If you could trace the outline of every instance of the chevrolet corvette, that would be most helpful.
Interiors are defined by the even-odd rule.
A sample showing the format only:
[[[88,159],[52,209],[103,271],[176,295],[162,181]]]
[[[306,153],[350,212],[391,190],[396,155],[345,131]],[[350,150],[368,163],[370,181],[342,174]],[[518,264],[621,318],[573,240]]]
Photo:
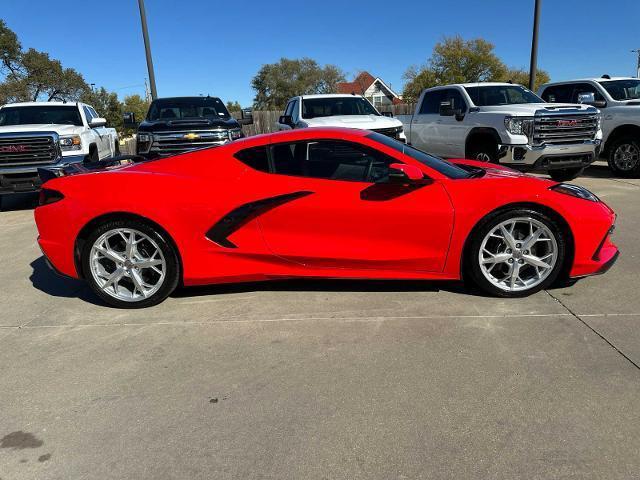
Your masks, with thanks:
[[[163,301],[176,287],[300,277],[366,279],[468,280],[490,295],[508,297],[530,295],[556,282],[603,273],[616,261],[618,250],[611,240],[616,214],[586,188],[525,175],[497,164],[465,160],[444,161],[383,135],[365,130],[311,128],[251,137],[220,146],[109,170],[62,176],[45,182],[35,214],[41,248],[49,264],[60,274],[85,280],[98,297],[110,305],[125,308],[147,307]]]

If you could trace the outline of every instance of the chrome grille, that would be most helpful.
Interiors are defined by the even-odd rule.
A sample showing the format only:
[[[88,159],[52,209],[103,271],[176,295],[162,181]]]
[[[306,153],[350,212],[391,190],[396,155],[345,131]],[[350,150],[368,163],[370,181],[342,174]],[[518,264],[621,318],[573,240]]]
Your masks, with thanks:
[[[598,114],[588,114],[586,115],[571,115],[543,116],[535,117],[534,124],[533,145],[572,143],[588,140],[594,140],[598,129]]]
[[[0,166],[44,165],[55,163],[59,157],[59,150],[56,134],[42,135],[14,134],[4,134],[0,136]]]
[[[396,139],[401,131],[402,131],[402,127],[389,127],[391,128],[371,129],[371,131]]]
[[[155,133],[153,142],[150,151],[162,155],[174,155],[197,149],[220,145],[229,141],[229,130],[216,130],[214,131],[170,132]]]

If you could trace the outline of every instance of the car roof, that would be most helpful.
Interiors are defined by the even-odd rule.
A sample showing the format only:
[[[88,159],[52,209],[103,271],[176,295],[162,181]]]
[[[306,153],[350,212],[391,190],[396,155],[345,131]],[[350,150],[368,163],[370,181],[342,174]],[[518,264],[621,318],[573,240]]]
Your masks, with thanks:
[[[294,98],[312,99],[321,98],[342,98],[353,97],[362,98],[362,95],[352,94],[313,94],[309,95],[302,95],[295,97],[291,97]]]
[[[459,87],[471,87],[494,86],[520,86],[520,84],[511,83],[505,82],[469,82],[471,83],[448,84],[430,88],[430,90],[438,88],[438,89],[442,88]]]
[[[9,103],[1,106],[4,107],[17,106],[41,106],[45,105],[62,106],[69,106],[71,107],[79,105],[85,105],[80,102],[73,102],[53,101],[47,102],[41,101],[43,102],[23,102]]]
[[[605,82],[621,80],[637,80],[637,78],[631,77],[612,77],[608,78],[599,77],[595,78],[588,78],[574,79],[562,81],[557,81],[545,83],[542,87],[554,85],[569,84],[587,82]]]

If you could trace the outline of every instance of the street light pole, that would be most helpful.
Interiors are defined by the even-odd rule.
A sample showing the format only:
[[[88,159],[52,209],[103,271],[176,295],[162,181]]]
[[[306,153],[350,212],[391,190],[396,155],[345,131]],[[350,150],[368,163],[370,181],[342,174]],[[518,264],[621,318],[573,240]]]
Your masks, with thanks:
[[[635,53],[637,54],[637,65],[636,78],[640,78],[640,49],[635,49],[630,52]]]
[[[539,19],[541,3],[542,0],[535,0],[534,15],[533,31],[531,53],[530,62],[529,85],[529,89],[533,91],[534,90],[537,66],[538,33],[539,27]]]
[[[144,0],[138,0],[138,2],[140,13],[143,37],[145,48],[146,58],[149,77],[152,100],[154,100],[157,98],[157,94],[155,78],[152,58],[147,25],[146,17],[146,13],[144,4]]]

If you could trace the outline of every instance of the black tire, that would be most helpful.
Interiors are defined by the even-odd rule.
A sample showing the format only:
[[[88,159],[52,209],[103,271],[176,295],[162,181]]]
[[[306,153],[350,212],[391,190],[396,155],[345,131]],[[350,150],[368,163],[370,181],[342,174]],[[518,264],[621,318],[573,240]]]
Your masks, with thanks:
[[[554,283],[562,271],[566,253],[566,239],[562,228],[550,217],[540,212],[529,209],[513,209],[492,214],[482,221],[473,231],[466,257],[464,261],[464,277],[470,280],[483,291],[493,296],[509,298],[514,298],[528,296],[546,288]],[[519,217],[531,218],[545,225],[553,233],[557,247],[557,256],[556,263],[551,271],[543,281],[530,289],[514,291],[503,290],[489,281],[482,272],[479,257],[483,239],[501,223]]]
[[[114,150],[114,156],[120,156],[121,152],[120,154],[119,140],[117,139],[115,139]]]
[[[498,145],[496,141],[488,138],[477,141],[474,141],[467,153],[467,158],[474,160],[483,161],[490,163],[498,163]]]
[[[99,160],[99,156],[98,152],[97,147],[91,145],[89,153],[86,159],[86,162],[92,163],[94,162],[98,162]]]
[[[95,294],[107,304],[118,308],[131,309],[148,307],[159,304],[169,296],[178,285],[181,275],[180,264],[177,252],[168,236],[156,227],[144,221],[126,219],[128,220],[111,220],[99,225],[89,235],[83,245],[81,256],[81,264],[84,277]],[[90,261],[91,250],[95,242],[105,233],[118,228],[133,229],[146,235],[154,241],[161,250],[166,263],[166,269],[163,283],[157,291],[148,297],[138,301],[126,301],[118,299],[102,290],[95,279],[91,270]]]
[[[628,178],[636,177],[640,176],[640,140],[632,136],[624,136],[614,140],[609,149],[608,164],[615,175]]]
[[[576,178],[582,174],[584,170],[584,167],[579,167],[575,168],[572,168],[556,170],[550,170],[548,173],[551,178],[555,181],[559,182],[563,182],[572,180]]]

